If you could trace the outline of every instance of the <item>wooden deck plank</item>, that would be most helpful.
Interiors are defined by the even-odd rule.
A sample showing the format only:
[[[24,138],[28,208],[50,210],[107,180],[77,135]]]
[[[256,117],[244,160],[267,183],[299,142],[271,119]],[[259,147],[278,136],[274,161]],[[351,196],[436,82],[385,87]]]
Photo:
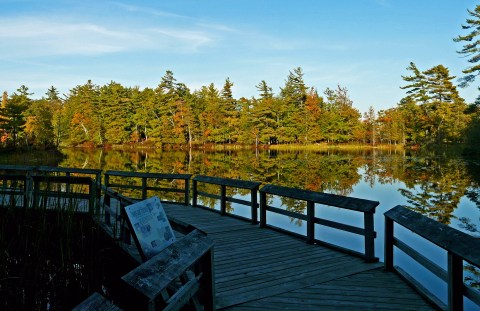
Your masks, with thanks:
[[[252,310],[256,309],[275,310],[291,310],[300,305],[302,310],[328,310],[332,308],[363,310],[433,310],[433,308],[407,285],[401,281],[399,277],[392,273],[386,273],[380,268],[347,276],[343,278],[337,279],[307,287],[239,305],[227,309],[230,310]],[[372,283],[372,279],[378,281]],[[352,281],[357,281],[353,285]]]
[[[167,214],[190,224],[207,233],[215,242],[214,251],[217,308],[232,310],[336,310],[340,309],[344,310],[433,310],[424,300],[393,273],[386,273],[378,269],[382,264],[376,263],[366,263],[361,259],[331,249],[316,245],[310,245],[298,238],[253,225],[245,221],[225,216],[203,209],[164,203],[164,207]]]

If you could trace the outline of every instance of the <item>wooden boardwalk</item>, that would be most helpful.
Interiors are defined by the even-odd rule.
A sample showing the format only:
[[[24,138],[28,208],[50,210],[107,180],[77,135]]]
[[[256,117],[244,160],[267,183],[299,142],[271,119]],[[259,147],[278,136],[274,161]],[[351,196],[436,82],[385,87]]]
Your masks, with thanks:
[[[318,245],[310,245],[294,237],[267,229],[260,228],[245,221],[223,216],[203,209],[188,206],[163,203],[164,208],[168,215],[188,223],[205,232],[214,240],[214,259],[217,308],[227,310],[386,310],[431,310],[435,309],[395,274],[384,272],[382,263],[367,263],[362,259]]]

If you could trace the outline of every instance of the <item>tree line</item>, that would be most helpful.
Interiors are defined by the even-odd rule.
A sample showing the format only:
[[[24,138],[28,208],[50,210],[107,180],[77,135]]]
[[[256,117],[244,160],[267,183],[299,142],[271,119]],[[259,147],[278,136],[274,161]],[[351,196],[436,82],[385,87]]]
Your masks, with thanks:
[[[320,96],[316,88],[307,86],[303,79],[303,73],[300,67],[291,71],[279,93],[275,95],[266,81],[261,81],[256,87],[259,93],[257,97],[235,99],[232,94],[233,83],[227,78],[222,88],[218,89],[213,83],[193,92],[184,84],[176,81],[172,72],[167,71],[156,88],[125,87],[113,81],[106,85],[98,86],[89,81],[72,89],[61,99],[55,87],[51,87],[41,99],[31,100],[27,86],[22,86],[10,96],[4,92],[0,110],[1,143],[5,146],[32,146],[43,148],[63,145],[74,146],[104,146],[110,144],[144,144],[161,146],[167,144],[197,145],[214,144],[244,144],[249,145],[338,143],[355,142],[375,144],[410,144],[460,142],[465,138],[465,131],[476,110],[468,107],[458,93],[447,68],[441,65],[422,72],[412,62],[408,68],[413,75],[403,77],[407,95],[396,108],[375,112],[373,108],[363,115],[355,108],[346,88],[339,86],[335,89],[326,88]]]
[[[264,79],[256,85],[257,97],[235,99],[232,94],[233,83],[228,77],[220,89],[212,83],[192,92],[184,83],[177,82],[172,71],[167,71],[156,88],[126,87],[114,81],[102,86],[96,85],[91,81],[73,88],[61,98],[57,89],[53,85],[41,99],[32,100],[28,88],[23,85],[11,95],[3,93],[0,109],[0,143],[7,148],[29,147],[46,148],[62,146],[101,146],[123,144],[144,144],[153,146],[178,145],[199,146],[209,144],[239,144],[252,145],[342,143],[425,145],[466,142],[480,142],[480,100],[468,105],[460,95],[448,68],[441,64],[424,70],[418,68],[412,61],[407,68],[409,74],[403,76],[405,96],[394,108],[377,111],[372,107],[363,115],[354,106],[346,87],[326,88],[320,94],[317,88],[305,84],[301,66],[289,72],[284,84],[276,94]],[[460,86],[464,87],[473,82],[480,73],[478,40],[473,40],[480,32],[480,5],[473,11],[468,11],[470,17],[462,28],[471,32],[466,35],[456,37],[455,42],[466,42],[459,54],[468,56],[471,66],[464,70]]]

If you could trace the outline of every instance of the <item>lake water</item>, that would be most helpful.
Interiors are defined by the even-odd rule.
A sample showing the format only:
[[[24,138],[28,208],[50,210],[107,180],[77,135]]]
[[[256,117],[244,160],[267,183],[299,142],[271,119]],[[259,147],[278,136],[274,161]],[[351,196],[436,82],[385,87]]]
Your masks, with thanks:
[[[186,173],[258,181],[272,184],[350,196],[379,201],[375,216],[375,228],[378,235],[376,242],[376,255],[383,261],[384,212],[397,205],[404,205],[438,221],[475,236],[479,236],[480,220],[480,161],[449,153],[424,154],[393,150],[385,151],[380,150],[307,152],[280,152],[268,150],[236,150],[211,152],[203,151],[186,151],[74,149],[63,149],[64,158],[58,161],[58,166],[82,168],[97,168],[105,170],[142,171],[164,173]],[[409,272],[422,276],[420,281],[433,292],[444,299],[447,288],[433,276],[414,263],[398,250],[394,262]],[[426,257],[446,268],[446,253],[432,245],[417,238],[408,231],[397,227],[396,235],[407,242],[412,242]],[[361,237],[341,234],[334,230],[320,229],[315,233],[323,239],[362,251],[364,246]],[[363,216],[337,209],[327,209],[316,206],[318,216],[329,219],[340,219],[349,224],[363,226]],[[5,155],[0,158],[0,163],[7,164],[51,165],[57,161],[44,154],[40,157]],[[270,219],[274,224],[295,232],[303,233],[307,230],[302,222],[285,216],[276,216]],[[304,207],[276,200],[274,205],[301,212]],[[231,212],[241,215],[248,215],[247,208],[233,204],[228,208]],[[473,279],[471,283],[479,282],[480,277],[466,273]],[[219,205],[206,204],[214,208]]]

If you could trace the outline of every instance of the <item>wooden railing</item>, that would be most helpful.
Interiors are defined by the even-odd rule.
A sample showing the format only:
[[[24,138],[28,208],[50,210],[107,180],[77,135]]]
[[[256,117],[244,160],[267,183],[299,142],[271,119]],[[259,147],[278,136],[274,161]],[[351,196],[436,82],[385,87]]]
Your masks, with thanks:
[[[94,181],[89,177],[65,176],[34,176],[32,176],[33,182],[33,208],[43,207],[48,208],[57,206],[63,208],[68,208],[80,212],[84,211],[83,207],[78,205],[79,201],[74,200],[88,200],[88,212],[92,214],[94,213],[95,199]],[[87,187],[86,191],[81,189],[83,185]]]
[[[12,202],[19,194],[22,198],[21,202],[17,200],[20,206],[25,207],[38,207],[41,199],[46,205],[49,198],[66,199],[72,204],[73,200],[88,200],[88,212],[94,212],[100,197],[101,171],[92,169],[84,169],[53,167],[39,166],[41,167],[27,166],[13,166],[5,165],[0,167],[0,174],[2,182],[2,187],[0,191],[3,203],[7,202],[11,205]],[[59,200],[55,201],[58,205]],[[86,189],[82,189],[85,185]]]
[[[126,189],[141,191],[141,195],[137,199],[145,200],[148,196],[148,191],[175,193],[183,194],[183,204],[189,205],[190,196],[189,191],[190,187],[189,182],[192,174],[170,174],[150,173],[115,171],[108,170],[104,173],[105,177],[105,187],[109,188]],[[179,180],[183,182],[183,188],[170,188],[149,186],[148,184],[149,180],[165,180],[174,181]],[[140,179],[140,184],[128,184],[124,182],[128,179]],[[123,180],[123,182],[112,182],[112,177],[120,177],[116,180]],[[161,200],[165,202],[167,201]]]
[[[307,222],[307,230],[306,237],[302,235],[296,234],[288,231],[286,232],[306,239],[308,243],[315,243],[320,244],[340,250],[363,258],[370,263],[379,260],[375,256],[374,242],[376,235],[374,228],[374,217],[375,209],[379,202],[318,192],[278,186],[272,185],[266,185],[260,189],[260,227],[268,227],[280,231],[287,231],[285,230],[267,223],[267,211],[303,220]],[[365,249],[363,254],[356,251],[331,244],[319,239],[315,238],[315,226],[317,224],[364,236],[364,241]],[[316,217],[315,212],[315,204],[330,206],[363,213],[364,217],[364,228],[361,228],[337,222]],[[273,195],[307,202],[307,213],[303,214],[271,206],[267,204],[267,195]]]
[[[5,207],[14,207],[18,205],[23,206],[29,206],[28,198],[29,200],[28,181],[28,176],[25,174],[20,174],[12,172],[2,172],[0,179],[2,183],[0,191],[0,206]]]
[[[213,210],[198,204],[198,196],[202,196],[220,200],[220,214],[223,215],[227,214],[226,210],[227,202],[237,203],[243,205],[250,206],[251,214],[250,218],[243,217],[238,215],[230,214],[233,217],[250,220],[252,224],[258,224],[258,209],[257,196],[258,190],[261,184],[260,182],[248,181],[234,179],[222,178],[198,175],[193,178],[192,193],[193,191],[192,200],[192,207],[201,207]],[[233,188],[250,190],[250,201],[240,199],[227,196],[227,187]],[[220,194],[210,193],[198,190],[198,183],[201,183],[218,185]]]
[[[464,306],[464,296],[480,307],[480,293],[476,290],[464,283],[463,269],[464,261],[478,268],[480,267],[480,240],[477,238],[440,223],[434,220],[401,206],[396,206],[385,213],[385,269],[388,271],[395,271],[413,286],[429,300],[442,309],[455,310],[463,310]],[[439,278],[447,283],[448,289],[448,301],[447,306],[439,299],[429,291],[414,278],[402,269],[394,265],[394,245],[431,272]],[[448,256],[447,271],[405,243],[394,236],[394,224],[396,223],[410,230],[419,236],[433,243],[447,252]]]

